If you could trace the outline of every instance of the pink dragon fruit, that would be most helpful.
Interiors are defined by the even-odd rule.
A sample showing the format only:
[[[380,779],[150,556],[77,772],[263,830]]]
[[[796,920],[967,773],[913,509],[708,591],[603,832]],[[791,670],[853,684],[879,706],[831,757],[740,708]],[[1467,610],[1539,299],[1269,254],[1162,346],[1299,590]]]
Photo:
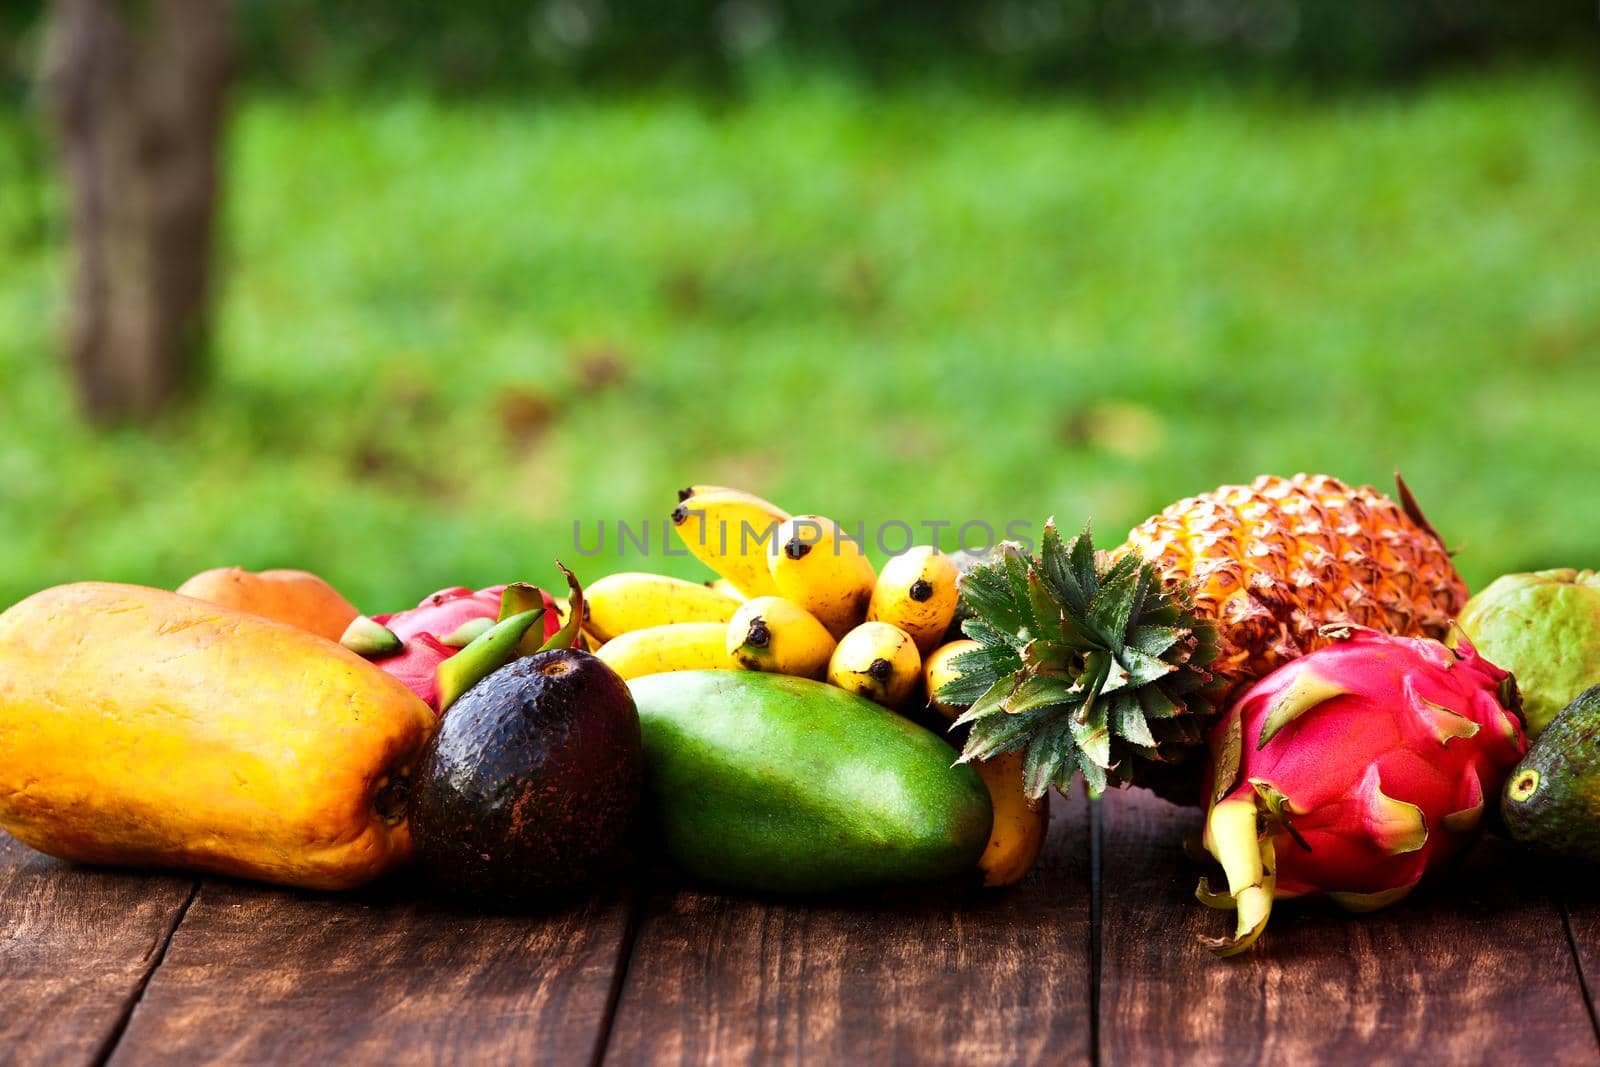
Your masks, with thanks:
[[[1351,911],[1372,911],[1402,899],[1424,874],[1473,842],[1486,808],[1527,748],[1515,683],[1509,674],[1480,657],[1464,637],[1455,651],[1430,639],[1392,637],[1361,627],[1329,627],[1322,632],[1336,643],[1290,662],[1253,685],[1221,719],[1213,732],[1205,845],[1227,874],[1228,893],[1215,893],[1203,879],[1196,895],[1211,906],[1237,910],[1236,936],[1208,941],[1222,956],[1244,951],[1259,937],[1269,917],[1273,899],[1322,894]]]
[[[424,632],[406,639],[400,652],[374,661],[375,665],[402,682],[434,710],[436,714],[440,712],[438,666],[461,650],[445,645],[432,635]]]
[[[414,609],[356,620],[346,634],[345,645],[372,659],[374,664],[401,681],[439,714],[447,701],[442,699],[440,666],[467,647],[473,638],[486,632],[498,619],[528,606],[528,599],[535,591],[543,608],[541,640],[550,641],[562,628],[562,619],[549,592],[529,586],[518,586],[515,607],[507,603],[505,584],[474,591],[464,587],[451,587],[429,595]],[[489,649],[487,664],[498,659],[506,650]],[[479,673],[483,667],[475,665],[469,674]],[[541,639],[533,639],[531,645],[539,645]],[[573,602],[581,606],[581,596]]]
[[[506,584],[487,587],[475,592],[465,587],[452,587],[440,590],[423,599],[416,608],[374,617],[374,621],[384,625],[405,642],[425,632],[440,642],[458,632],[463,625],[478,619],[495,620],[499,615]],[[561,623],[554,599],[541,588],[539,594],[547,613],[543,618],[545,637],[551,637],[560,629]]]

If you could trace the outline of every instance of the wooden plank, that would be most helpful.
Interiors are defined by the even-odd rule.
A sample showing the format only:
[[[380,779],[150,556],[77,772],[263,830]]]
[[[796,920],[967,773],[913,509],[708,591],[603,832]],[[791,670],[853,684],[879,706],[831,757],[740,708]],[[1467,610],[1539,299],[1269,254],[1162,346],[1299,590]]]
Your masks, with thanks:
[[[111,1060],[114,1064],[278,1063],[586,1063],[598,1054],[628,931],[631,902],[622,896],[594,899],[540,915],[483,915],[420,901],[400,882],[354,895],[300,893],[208,878],[169,947]]]
[[[686,890],[657,894],[645,909],[613,1024],[606,1061],[617,1064],[886,1063],[994,1064],[1027,1062],[1088,1063],[1090,1043],[1090,886],[1088,805],[1081,797],[1055,805],[1051,836],[1040,864],[1025,882],[1009,890],[949,889],[903,890],[862,899],[781,903]]]
[[[1518,872],[1519,879],[1537,884],[1558,886],[1563,898],[1563,915],[1567,922],[1567,932],[1576,957],[1592,1022],[1600,1041],[1600,1002],[1595,1001],[1600,992],[1600,884],[1592,867],[1543,857],[1529,857]]]
[[[1139,790],[1106,798],[1102,874],[1101,1061],[1106,1064],[1379,1063],[1594,1063],[1598,1049],[1560,912],[1549,886],[1514,876],[1524,860],[1504,840],[1488,839],[1457,869],[1390,909],[1367,916],[1352,916],[1325,905],[1281,903],[1255,952],[1231,961],[1214,960],[1196,938],[1226,933],[1230,915],[1204,908],[1191,896],[1198,873],[1181,850],[1182,835],[1199,830],[1199,812],[1174,808]]]
[[[63,1065],[94,1063],[114,1038],[157,961],[193,889],[193,879],[175,876],[127,874],[65,864],[33,852],[0,830],[0,1006],[0,1061],[12,1065],[36,1064]]]

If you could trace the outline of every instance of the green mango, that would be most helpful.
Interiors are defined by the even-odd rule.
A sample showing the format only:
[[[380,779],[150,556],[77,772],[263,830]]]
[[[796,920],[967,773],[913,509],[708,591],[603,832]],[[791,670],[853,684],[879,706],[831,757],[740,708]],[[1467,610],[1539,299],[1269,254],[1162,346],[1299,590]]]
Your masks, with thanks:
[[[1501,812],[1508,829],[1515,840],[1554,855],[1600,863],[1600,685],[1584,691],[1553,719],[1509,777],[1503,790]]]
[[[742,889],[787,892],[823,892],[871,885],[941,879],[973,871],[989,839],[993,814],[988,792],[976,770],[956,763],[957,752],[936,735],[861,697],[816,681],[761,672],[710,670],[655,674],[629,682],[639,714],[646,758],[645,810],[655,814],[661,845],[677,867],[696,878]]]

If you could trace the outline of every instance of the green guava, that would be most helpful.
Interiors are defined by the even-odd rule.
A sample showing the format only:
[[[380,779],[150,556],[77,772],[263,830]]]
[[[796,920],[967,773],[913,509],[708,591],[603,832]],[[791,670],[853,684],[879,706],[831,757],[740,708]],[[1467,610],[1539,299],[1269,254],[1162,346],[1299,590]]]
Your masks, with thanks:
[[[1561,569],[1501,576],[1469,600],[1458,620],[1462,630],[1485,659],[1514,674],[1522,695],[1529,737],[1536,737],[1558,712],[1589,687],[1600,683],[1600,574],[1590,570]]]

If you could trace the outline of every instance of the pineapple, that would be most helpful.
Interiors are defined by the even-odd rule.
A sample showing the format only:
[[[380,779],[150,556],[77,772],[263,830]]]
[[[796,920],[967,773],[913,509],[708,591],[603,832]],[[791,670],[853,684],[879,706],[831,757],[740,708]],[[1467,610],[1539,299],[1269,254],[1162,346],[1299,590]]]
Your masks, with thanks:
[[[1439,537],[1423,517],[1403,481],[1396,477],[1400,505],[1369,487],[1351,487],[1331,476],[1299,474],[1290,479],[1262,475],[1248,486],[1226,486],[1205,495],[1180,501],[1134,529],[1120,552],[1135,552],[1158,567],[1165,579],[1187,582],[1199,612],[1220,624],[1220,654],[1212,668],[1225,682],[1229,698],[1282,664],[1330,642],[1317,632],[1329,623],[1350,623],[1399,636],[1423,636],[1442,641],[1469,594]]]
[[[1133,530],[1124,546],[1097,558],[1088,531],[1067,545],[1049,523],[1037,558],[1006,544],[997,560],[973,569],[962,581],[963,600],[974,615],[963,627],[981,646],[953,661],[960,675],[940,692],[942,702],[971,705],[959,721],[971,725],[963,760],[1022,750],[1029,793],[1035,797],[1081,773],[1092,791],[1124,783],[1147,785],[1172,799],[1195,801],[1204,739],[1219,710],[1248,685],[1280,665],[1327,643],[1317,632],[1326,624],[1350,623],[1401,636],[1443,637],[1468,593],[1443,545],[1398,478],[1399,505],[1369,487],[1354,488],[1326,475],[1267,477],[1178,502]]]

